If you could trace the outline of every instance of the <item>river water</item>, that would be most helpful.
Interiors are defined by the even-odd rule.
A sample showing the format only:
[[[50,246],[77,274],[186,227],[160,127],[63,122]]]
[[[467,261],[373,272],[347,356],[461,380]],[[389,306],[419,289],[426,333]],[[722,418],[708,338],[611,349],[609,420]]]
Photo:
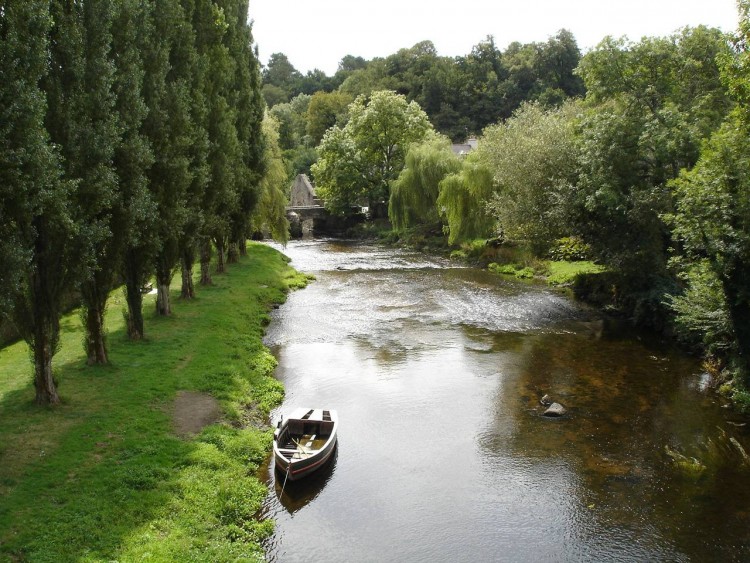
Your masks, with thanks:
[[[332,464],[306,480],[286,484],[283,495],[270,461],[266,472],[270,490],[261,515],[276,520],[276,531],[265,546],[270,562],[463,561],[750,561],[750,467],[741,450],[750,451],[750,428],[706,388],[707,379],[698,362],[666,348],[652,337],[619,331],[593,311],[545,285],[511,280],[416,253],[337,241],[297,241],[284,249],[295,267],[318,278],[275,311],[265,340],[280,362],[276,374],[286,387],[286,398],[272,420],[297,407],[337,409],[340,418],[339,447]],[[539,400],[546,393],[569,409],[566,417],[545,419]]]

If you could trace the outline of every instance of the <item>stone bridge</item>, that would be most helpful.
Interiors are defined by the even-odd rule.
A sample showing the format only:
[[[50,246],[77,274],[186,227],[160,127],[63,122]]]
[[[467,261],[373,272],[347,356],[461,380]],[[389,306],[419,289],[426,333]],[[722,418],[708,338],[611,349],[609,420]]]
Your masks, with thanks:
[[[332,216],[325,208],[322,201],[316,195],[314,188],[306,175],[300,174],[296,178],[290,189],[290,204],[286,209],[287,217],[290,223],[290,229],[293,237],[314,234],[332,234],[341,233],[364,219],[361,208],[353,207],[351,212],[342,217]]]
[[[289,205],[286,209],[286,214],[291,226],[293,236],[297,236],[311,234],[320,229],[319,227],[326,225],[330,216],[329,212],[322,205],[294,206]]]

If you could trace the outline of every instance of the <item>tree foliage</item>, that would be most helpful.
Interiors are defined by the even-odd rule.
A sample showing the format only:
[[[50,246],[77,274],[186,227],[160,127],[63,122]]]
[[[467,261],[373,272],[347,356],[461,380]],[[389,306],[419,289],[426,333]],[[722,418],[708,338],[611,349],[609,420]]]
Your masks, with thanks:
[[[580,147],[578,155],[578,180],[565,199],[571,231],[590,244],[595,257],[620,275],[618,290],[622,308],[639,321],[662,326],[666,318],[665,295],[676,290],[676,283],[667,268],[668,250],[672,244],[672,235],[662,216],[671,211],[673,204],[668,182],[677,177],[682,169],[692,167],[698,159],[701,144],[720,123],[730,105],[720,80],[715,56],[728,48],[721,32],[701,27],[682,31],[668,38],[645,38],[638,43],[608,38],[582,59],[579,71],[587,87],[587,109],[580,122]]]
[[[555,239],[565,234],[566,227],[561,210],[564,186],[575,183],[577,145],[574,128],[574,121],[578,110],[576,104],[569,104],[558,110],[546,110],[539,104],[523,105],[507,122],[486,128],[479,150],[479,158],[493,176],[495,190],[488,203],[490,212],[497,222],[497,229],[511,239],[529,241],[537,254],[543,254]]]
[[[309,142],[314,145],[319,144],[327,130],[335,125],[344,126],[347,114],[348,106],[352,103],[353,99],[349,94],[338,92],[333,92],[329,93],[320,91],[312,95],[305,117],[306,125],[306,132],[309,137]]]
[[[137,0],[127,0],[120,3],[113,30],[113,49],[118,54],[115,58],[116,70],[114,88],[121,131],[120,140],[116,147],[113,161],[118,178],[118,189],[121,200],[122,209],[119,221],[113,224],[113,240],[123,245],[118,271],[125,284],[127,329],[129,337],[136,339],[143,337],[142,289],[146,284],[153,270],[153,262],[158,243],[154,226],[157,214],[156,203],[149,188],[147,173],[154,161],[153,150],[142,127],[148,111],[144,96],[145,65],[144,61],[146,37],[149,33],[151,8]]]
[[[504,51],[500,50],[491,36],[477,43],[469,54],[455,58],[439,56],[432,41],[423,41],[383,58],[368,60],[350,55],[343,58],[335,75],[329,78],[316,69],[303,77],[282,53],[273,53],[263,73],[263,92],[269,106],[273,107],[291,100],[300,93],[338,92],[354,98],[381,90],[391,90],[419,104],[425,111],[437,130],[454,140],[462,141],[472,134],[477,135],[488,125],[509,117],[525,101],[538,101],[549,108],[558,105],[566,98],[584,95],[583,82],[574,72],[581,57],[575,38],[569,31],[563,29],[545,42],[523,44],[514,42]],[[317,143],[322,137],[322,130],[312,135]]]
[[[117,69],[112,52],[115,8],[107,3],[88,2],[84,4],[85,60],[82,88],[85,93],[82,99],[86,119],[79,122],[79,126],[85,124],[84,136],[79,145],[77,162],[81,181],[77,205],[84,215],[81,221],[86,224],[95,262],[88,276],[81,285],[81,294],[86,313],[87,353],[89,363],[108,363],[108,355],[105,340],[104,316],[109,293],[114,287],[121,256],[122,241],[119,230],[122,224],[122,201],[114,162],[115,150],[119,143],[122,126],[116,111],[115,77]]]
[[[720,283],[734,336],[736,360],[746,388],[750,382],[750,152],[747,141],[750,133],[750,125],[734,114],[705,146],[698,164],[691,170],[685,171],[673,183],[677,200],[677,211],[672,217],[675,232],[687,256],[693,260],[705,260]],[[693,275],[691,288],[702,278]],[[685,311],[678,310],[683,320],[689,318]]]
[[[343,128],[335,127],[328,130],[318,148],[320,160],[311,168],[321,195],[331,210],[338,212],[345,211],[348,206],[364,201],[373,209],[386,204],[390,195],[390,184],[402,170],[409,144],[423,140],[432,129],[426,114],[415,102],[407,102],[405,97],[390,91],[373,92],[372,97],[359,96],[349,107],[347,124]]]
[[[463,240],[486,237],[498,233],[492,231],[497,222],[488,212],[487,203],[492,193],[493,187],[492,173],[480,160],[478,154],[474,152],[469,154],[463,161],[459,171],[445,177],[440,183],[440,192],[436,204],[439,211],[446,225],[449,243],[454,244]]]

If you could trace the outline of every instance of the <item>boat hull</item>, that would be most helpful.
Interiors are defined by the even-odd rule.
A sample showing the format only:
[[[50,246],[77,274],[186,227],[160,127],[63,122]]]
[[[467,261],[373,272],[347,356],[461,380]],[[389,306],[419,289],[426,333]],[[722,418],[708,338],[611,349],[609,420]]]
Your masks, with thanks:
[[[323,467],[334,452],[337,445],[337,439],[330,441],[330,445],[311,456],[304,459],[298,459],[288,460],[281,452],[275,451],[275,465],[276,471],[282,475],[284,479],[295,481],[305,477]]]

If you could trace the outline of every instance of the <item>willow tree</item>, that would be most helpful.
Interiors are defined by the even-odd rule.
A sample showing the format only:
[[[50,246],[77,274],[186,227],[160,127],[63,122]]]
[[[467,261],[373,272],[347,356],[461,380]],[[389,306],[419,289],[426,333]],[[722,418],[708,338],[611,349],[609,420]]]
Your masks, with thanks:
[[[12,0],[4,2],[0,15],[0,196],[0,259],[3,265],[0,281],[2,312],[13,320],[30,348],[34,366],[34,381],[37,404],[56,404],[60,402],[52,370],[52,360],[59,343],[59,323],[63,295],[74,285],[76,260],[69,242],[77,233],[70,208],[70,196],[75,184],[63,180],[59,157],[53,149],[45,125],[47,110],[44,94],[39,87],[50,69],[49,34],[53,21],[48,0]]]
[[[440,226],[440,216],[437,201],[440,191],[440,183],[446,176],[458,172],[461,167],[461,160],[452,152],[450,140],[442,136],[436,135],[421,143],[412,145],[406,155],[404,168],[392,185],[389,203],[389,217],[396,230],[404,230],[411,226],[420,225],[431,227]]]
[[[285,244],[289,239],[289,223],[286,217],[286,207],[289,201],[286,194],[288,179],[287,173],[279,143],[278,123],[272,115],[267,112],[263,124],[262,133],[265,141],[264,164],[265,172],[260,183],[260,192],[258,202],[251,217],[252,228],[256,231],[268,231],[274,240]]]
[[[460,241],[490,236],[497,224],[487,208],[487,204],[493,192],[492,174],[488,168],[480,162],[476,152],[472,152],[466,156],[459,171],[446,176],[439,184],[439,194],[436,204],[447,227],[449,244],[454,244]]]

